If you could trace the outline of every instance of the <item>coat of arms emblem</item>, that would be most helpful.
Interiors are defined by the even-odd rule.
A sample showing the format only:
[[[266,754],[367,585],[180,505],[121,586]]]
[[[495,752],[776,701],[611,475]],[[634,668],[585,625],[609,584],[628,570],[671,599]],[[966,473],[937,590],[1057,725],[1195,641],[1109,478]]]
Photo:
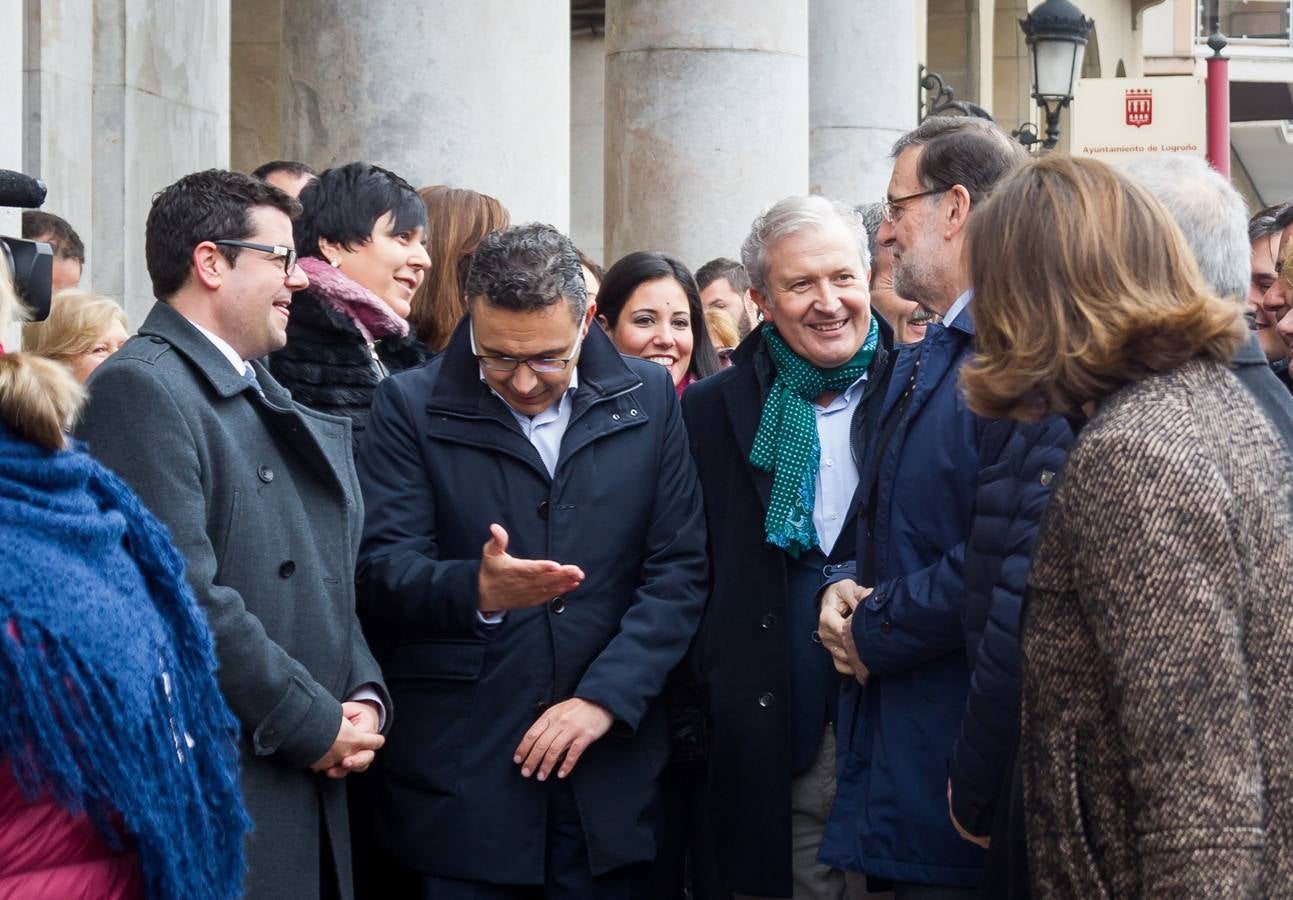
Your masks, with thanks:
[[[1139,127],[1151,124],[1153,120],[1153,104],[1152,89],[1128,89],[1125,93],[1125,123],[1130,126]]]

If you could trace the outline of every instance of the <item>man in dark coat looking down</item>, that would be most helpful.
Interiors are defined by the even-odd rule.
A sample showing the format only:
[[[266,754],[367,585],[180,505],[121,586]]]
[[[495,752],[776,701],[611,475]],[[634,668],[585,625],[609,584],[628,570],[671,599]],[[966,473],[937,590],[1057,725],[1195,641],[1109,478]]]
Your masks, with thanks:
[[[467,286],[469,313],[442,354],[425,366],[387,378],[376,395],[358,463],[368,513],[359,563],[362,613],[398,703],[408,703],[377,779],[376,842],[420,887],[412,896],[438,898],[627,898],[641,896],[645,865],[656,856],[658,821],[657,781],[670,747],[663,705],[657,701],[667,676],[687,651],[700,615],[707,569],[700,493],[669,373],[654,363],[620,356],[595,322],[574,246],[550,226],[526,225],[488,235],[475,254]]]

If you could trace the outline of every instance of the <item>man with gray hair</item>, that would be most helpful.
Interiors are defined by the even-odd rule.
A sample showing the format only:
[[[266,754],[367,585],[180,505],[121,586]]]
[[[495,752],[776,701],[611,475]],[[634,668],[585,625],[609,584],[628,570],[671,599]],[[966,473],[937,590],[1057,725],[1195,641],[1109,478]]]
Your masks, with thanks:
[[[480,898],[637,898],[657,850],[660,774],[669,752],[669,733],[660,693],[691,642],[703,605],[707,567],[700,493],[673,385],[664,368],[620,355],[595,321],[576,250],[567,238],[547,225],[523,225],[488,235],[475,253],[467,281],[468,313],[442,354],[428,365],[389,377],[378,390],[357,465],[367,513],[358,566],[361,616],[378,646],[403,720],[377,784],[375,840],[418,884],[410,895],[445,900]]]
[[[1200,158],[1175,153],[1139,158],[1126,166],[1125,171],[1155,195],[1176,221],[1190,247],[1205,281],[1218,296],[1245,304],[1250,291],[1252,267],[1246,204],[1230,182]],[[1293,454],[1293,397],[1272,371],[1256,333],[1236,353],[1230,365],[1281,436],[1287,449]]]
[[[889,359],[889,330],[870,311],[867,283],[869,260],[866,230],[854,209],[821,197],[793,197],[781,200],[756,217],[741,253],[763,323],[734,353],[734,366],[691,386],[683,397],[683,410],[704,493],[712,574],[710,593],[693,653],[710,724],[708,812],[721,882],[739,896],[842,899],[849,890],[844,873],[816,860],[835,785],[835,709],[840,680],[818,639],[816,595],[824,575],[853,551],[859,454],[866,445]]]

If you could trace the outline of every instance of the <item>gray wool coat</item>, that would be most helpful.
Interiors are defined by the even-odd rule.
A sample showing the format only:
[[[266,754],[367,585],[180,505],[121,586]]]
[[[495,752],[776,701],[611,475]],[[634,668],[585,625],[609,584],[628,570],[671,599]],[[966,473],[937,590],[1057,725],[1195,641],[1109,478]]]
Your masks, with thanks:
[[[1293,479],[1281,442],[1241,383],[1219,363],[1199,359],[1123,388],[1107,399],[1077,439],[1052,499],[1034,552],[1021,638],[1023,713],[1020,756],[1023,771],[1029,865],[1033,896],[1041,898],[1260,898],[1293,896],[1293,608]]]
[[[263,397],[197,329],[168,305],[158,302],[135,337],[97,370],[89,385],[90,398],[76,433],[98,459],[121,475],[168,527],[188,562],[188,576],[215,635],[221,689],[242,725],[242,792],[255,826],[248,839],[247,897],[280,900],[319,896],[321,834],[327,834],[342,898],[352,897],[345,784],[308,770],[332,746],[341,721],[341,701],[365,684],[374,684],[390,715],[390,700],[356,618],[353,575],[362,524],[362,506],[352,460],[350,422],[296,405],[260,363],[254,363]]]

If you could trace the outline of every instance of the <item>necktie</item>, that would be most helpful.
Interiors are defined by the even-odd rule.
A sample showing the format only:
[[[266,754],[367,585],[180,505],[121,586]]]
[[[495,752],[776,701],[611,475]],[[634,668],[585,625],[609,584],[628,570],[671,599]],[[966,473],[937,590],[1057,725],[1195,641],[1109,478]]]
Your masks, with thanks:
[[[264,393],[260,385],[254,369],[251,364],[244,362],[244,377],[256,391],[260,396],[264,397]]]

